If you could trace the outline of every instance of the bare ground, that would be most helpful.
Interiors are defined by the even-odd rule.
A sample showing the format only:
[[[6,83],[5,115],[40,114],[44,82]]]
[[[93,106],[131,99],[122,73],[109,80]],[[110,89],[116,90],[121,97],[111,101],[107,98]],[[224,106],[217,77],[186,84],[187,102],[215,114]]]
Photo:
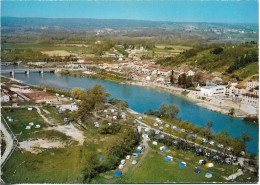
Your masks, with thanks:
[[[74,140],[78,141],[81,146],[85,140],[85,136],[84,136],[83,132],[78,129],[73,125],[71,124],[67,124],[69,125],[60,125],[52,127],[48,127],[47,130],[55,130],[63,133],[68,136],[72,137]]]

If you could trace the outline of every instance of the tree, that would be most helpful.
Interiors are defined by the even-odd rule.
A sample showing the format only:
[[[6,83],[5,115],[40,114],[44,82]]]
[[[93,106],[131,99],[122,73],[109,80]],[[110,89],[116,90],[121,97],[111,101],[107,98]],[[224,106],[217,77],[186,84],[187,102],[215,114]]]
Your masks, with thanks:
[[[106,100],[106,99],[110,94],[106,92],[104,87],[100,85],[95,85],[90,89],[85,92],[84,93],[82,96],[83,97],[81,102],[78,106],[79,109],[78,110],[75,114],[75,119],[82,119],[92,111],[101,107],[100,104],[104,104]],[[79,93],[81,96],[82,91],[77,89],[76,92],[81,92]],[[77,95],[78,95],[78,93],[74,93]]]
[[[242,138],[244,142],[247,142],[252,141],[252,137],[251,137],[245,133],[243,131],[242,135]]]
[[[168,105],[162,104],[159,110],[159,111],[162,116],[163,117],[171,119],[176,118],[177,118],[178,114],[180,111],[179,107],[175,105],[171,104],[172,105]]]
[[[236,109],[232,108],[230,109],[228,114],[232,116],[234,115],[235,111],[235,110]]]
[[[171,84],[174,84],[175,79],[173,73],[170,77],[170,80]]]
[[[209,120],[206,125],[206,128],[212,128],[212,127],[214,123],[213,122]]]
[[[84,179],[86,182],[90,182],[91,179],[94,178],[97,173],[95,169],[97,167],[98,163],[97,155],[93,152],[87,152],[86,155],[86,169],[83,171],[85,171],[85,175]]]
[[[73,98],[78,99],[83,99],[85,97],[85,93],[86,93],[84,89],[76,87],[77,88],[73,88],[71,95]]]

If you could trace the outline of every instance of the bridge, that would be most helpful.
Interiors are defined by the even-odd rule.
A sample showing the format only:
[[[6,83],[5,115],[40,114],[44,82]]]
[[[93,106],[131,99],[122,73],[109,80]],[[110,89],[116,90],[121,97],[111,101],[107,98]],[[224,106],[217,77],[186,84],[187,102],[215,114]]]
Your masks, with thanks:
[[[11,69],[1,70],[1,74],[6,73],[10,73],[10,75],[14,76],[15,73],[24,73],[28,75],[29,75],[29,73],[33,72],[37,72],[43,74],[45,72],[52,72],[54,73],[58,71],[57,69],[53,68],[40,68],[36,69]]]

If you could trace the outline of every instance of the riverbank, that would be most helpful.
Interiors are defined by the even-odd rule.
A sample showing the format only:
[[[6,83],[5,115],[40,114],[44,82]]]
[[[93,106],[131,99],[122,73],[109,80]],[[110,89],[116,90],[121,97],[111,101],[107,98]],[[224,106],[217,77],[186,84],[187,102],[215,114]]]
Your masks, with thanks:
[[[213,111],[223,114],[229,115],[230,117],[230,110],[234,108],[234,114],[231,116],[236,117],[243,117],[241,118],[258,116],[258,109],[250,105],[234,102],[223,99],[217,99],[213,97],[207,97],[201,96],[200,92],[198,91],[194,91],[175,87],[171,86],[167,86],[159,84],[153,82],[149,83],[145,82],[127,81],[126,80],[125,84],[136,85],[140,86],[149,87],[165,90],[168,92],[179,95],[187,97],[190,100],[195,101],[197,105],[210,110]]]

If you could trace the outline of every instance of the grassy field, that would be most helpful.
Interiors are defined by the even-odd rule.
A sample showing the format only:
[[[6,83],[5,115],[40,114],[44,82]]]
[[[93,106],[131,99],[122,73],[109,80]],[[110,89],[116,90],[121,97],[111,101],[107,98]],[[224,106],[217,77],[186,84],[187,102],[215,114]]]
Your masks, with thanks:
[[[30,133],[41,130],[42,128],[46,127],[46,124],[37,112],[36,109],[31,110],[33,111],[29,111],[26,109],[9,109],[3,108],[1,111],[2,114],[7,121],[12,130],[14,134],[18,134],[18,138],[20,142],[21,141],[25,140],[30,137]],[[32,126],[30,130],[26,130],[25,127],[31,122],[35,123],[34,124],[34,126]],[[6,118],[8,117],[6,116],[10,116],[13,118],[14,122],[9,122]],[[37,123],[38,124],[42,127],[38,129],[34,127]]]
[[[23,152],[16,150],[6,164],[3,169],[3,174],[2,179],[7,183],[15,184],[18,183],[83,183],[83,177],[82,173],[84,169],[84,164],[82,156],[82,146],[74,146],[70,147],[59,149],[49,149],[44,152],[37,154],[33,154],[29,152]]]

